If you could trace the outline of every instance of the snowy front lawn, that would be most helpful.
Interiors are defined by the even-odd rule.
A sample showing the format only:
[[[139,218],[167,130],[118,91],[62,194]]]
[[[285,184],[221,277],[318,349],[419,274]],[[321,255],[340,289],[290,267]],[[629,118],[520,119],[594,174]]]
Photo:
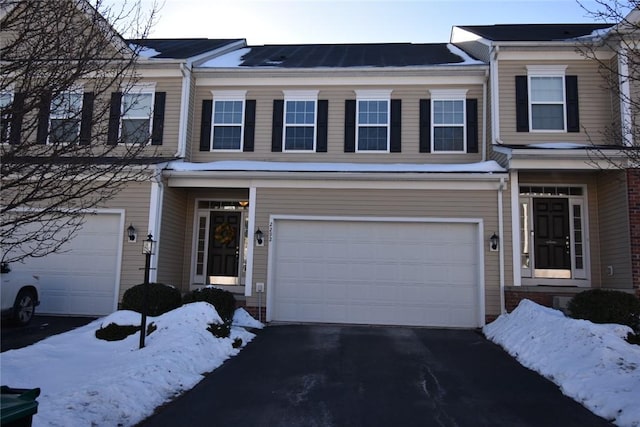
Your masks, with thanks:
[[[123,325],[140,325],[140,314],[130,311],[119,311],[72,331],[51,337],[26,348],[8,351],[1,355],[2,384],[17,388],[41,388],[38,412],[33,418],[33,426],[46,426],[133,425],[152,414],[155,408],[194,386],[207,374],[242,349],[231,346],[234,340],[240,337],[243,346],[256,336],[242,327],[262,328],[262,324],[254,320],[242,309],[236,310],[230,338],[216,338],[207,329],[209,324],[222,322],[214,307],[204,301],[186,305],[157,317],[148,317],[147,324],[154,323],[158,329],[146,337],[145,348],[139,350],[139,332],[121,341],[108,342],[95,338],[95,330],[112,323]]]
[[[559,311],[538,305],[528,300],[523,300],[512,313],[502,315],[498,319],[484,327],[483,331],[488,338],[501,346],[523,365],[539,373],[559,386],[562,392],[582,404],[596,414],[621,426],[640,426],[640,346],[627,343],[624,339],[631,330],[628,326],[609,324],[595,324],[588,321],[569,318]]]

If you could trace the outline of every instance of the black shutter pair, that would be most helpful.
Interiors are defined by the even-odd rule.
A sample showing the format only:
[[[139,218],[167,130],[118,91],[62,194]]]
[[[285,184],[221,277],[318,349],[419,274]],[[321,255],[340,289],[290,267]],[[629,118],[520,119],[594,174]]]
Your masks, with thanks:
[[[245,100],[245,107],[243,149],[244,152],[253,152],[254,150],[256,104],[256,100]],[[212,116],[213,110],[213,100],[203,100],[202,106],[201,123],[200,142],[199,151],[211,151]]]
[[[345,100],[345,109],[344,152],[356,152],[356,128],[357,124],[356,115],[356,100]],[[402,117],[401,108],[401,100],[391,100],[390,135],[390,152],[395,153],[401,152],[401,121]]]
[[[155,92],[154,99],[151,139],[151,145],[162,145],[163,141],[164,125],[166,97],[166,92]],[[121,115],[122,92],[114,92],[111,96],[107,138],[107,144],[114,145],[118,143],[119,130]]]
[[[521,75],[515,77],[516,88],[516,132],[529,132],[529,110],[528,87],[528,76]],[[579,115],[578,88],[577,76],[565,76],[566,118],[567,116],[567,132],[580,132]]]
[[[479,128],[478,123],[478,103],[477,99],[466,99],[466,138],[467,142],[466,153],[478,153],[479,147],[479,143],[478,132]],[[419,102],[419,152],[424,153],[431,153],[431,99],[421,99]]]
[[[282,152],[283,147],[284,117],[284,100],[273,100],[272,142],[271,152]],[[317,100],[317,107],[316,140],[316,152],[327,152],[328,113],[328,100]]]
[[[93,92],[85,92],[83,95],[79,141],[79,145],[89,145],[91,138],[91,130],[93,114],[93,106],[95,96]],[[46,144],[49,133],[49,128],[50,110],[52,97],[50,92],[44,92],[41,97],[39,102],[38,123],[36,141],[39,144]],[[17,94],[14,98],[14,110],[21,112],[13,118],[10,140],[11,143],[18,143],[20,138],[19,134],[22,121],[22,111],[24,103],[24,94]]]

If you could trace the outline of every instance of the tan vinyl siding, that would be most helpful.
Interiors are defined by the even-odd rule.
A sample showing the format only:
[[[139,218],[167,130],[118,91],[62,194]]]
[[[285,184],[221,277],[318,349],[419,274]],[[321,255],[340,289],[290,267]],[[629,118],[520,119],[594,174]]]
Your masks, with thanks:
[[[599,73],[596,61],[509,61],[504,60],[499,62],[500,136],[504,144],[522,144],[546,142],[569,142],[603,144],[608,144],[612,142],[603,137],[602,132],[614,119],[615,110],[611,94],[607,87],[607,83]],[[566,75],[578,75],[579,110],[580,132],[516,132],[515,75],[527,75],[527,65],[567,65]]]
[[[158,282],[175,286],[179,288],[183,293],[188,291],[188,286],[184,286],[182,279],[183,274],[183,260],[180,255],[185,245],[187,215],[186,216],[187,204],[186,192],[180,189],[165,187],[163,196],[162,219],[158,256],[158,265],[157,278]]]
[[[486,313],[491,316],[500,313],[499,279],[499,252],[489,252],[485,243],[494,231],[498,231],[497,198],[497,191],[469,191],[361,190],[257,189],[256,226],[265,231],[269,229],[269,217],[274,214],[329,216],[356,216],[436,218],[480,218],[484,221],[483,237],[485,276]],[[267,235],[267,241],[264,247],[254,247],[254,282],[267,282],[267,259],[269,244]],[[257,305],[257,296],[247,298],[248,305]],[[509,241],[511,236],[505,235],[505,241]],[[504,251],[511,251],[506,246]]]
[[[164,124],[163,142],[161,146],[157,146],[158,150],[158,155],[165,157],[170,157],[174,156],[178,148],[178,140],[181,102],[182,80],[179,78],[158,78],[152,80],[156,82],[156,92],[166,92],[166,98]]]
[[[191,132],[191,162],[206,162],[224,160],[239,160],[313,162],[391,163],[465,163],[481,161],[481,146],[478,153],[470,154],[452,154],[419,153],[419,100],[430,98],[429,89],[437,88],[432,86],[398,87],[383,87],[392,90],[391,99],[402,99],[402,153],[344,153],[344,126],[345,100],[356,99],[355,89],[373,89],[369,87],[355,87],[346,89],[342,87],[322,87],[252,88],[246,92],[246,100],[256,100],[255,152],[199,152],[202,100],[212,99],[211,90],[245,90],[240,87],[198,87],[195,98],[194,117]],[[295,153],[271,152],[273,99],[284,99],[283,90],[319,90],[318,100],[328,100],[328,153]],[[436,89],[468,89],[467,99],[478,99],[478,124],[482,126],[482,86],[476,85],[471,87],[451,86]],[[482,127],[478,134],[478,146],[482,144]]]
[[[632,285],[630,251],[630,243],[626,174],[620,171],[615,172],[604,172],[600,174],[597,181],[598,185],[598,207],[600,223],[600,236],[602,275],[602,287],[631,289]],[[613,276],[608,270],[608,266],[613,267]]]
[[[149,217],[150,195],[151,185],[148,181],[143,183],[131,183],[122,191],[117,196],[105,203],[105,208],[120,209],[125,209],[125,220],[124,224],[122,260],[120,289],[118,299],[120,302],[124,292],[131,287],[138,284],[143,283],[144,273],[142,269],[144,266],[144,257],[142,254],[142,240],[146,238],[146,234],[149,229],[148,221]],[[137,242],[133,243],[128,242],[126,229],[129,225],[133,225],[137,231]]]

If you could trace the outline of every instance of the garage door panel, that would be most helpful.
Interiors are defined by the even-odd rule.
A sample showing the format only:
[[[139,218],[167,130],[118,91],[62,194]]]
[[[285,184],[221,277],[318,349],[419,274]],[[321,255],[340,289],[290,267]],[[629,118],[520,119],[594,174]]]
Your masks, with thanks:
[[[276,223],[272,283],[270,290],[273,294],[272,316],[273,320],[443,326],[479,326],[479,261],[477,224],[424,222],[278,220]]]

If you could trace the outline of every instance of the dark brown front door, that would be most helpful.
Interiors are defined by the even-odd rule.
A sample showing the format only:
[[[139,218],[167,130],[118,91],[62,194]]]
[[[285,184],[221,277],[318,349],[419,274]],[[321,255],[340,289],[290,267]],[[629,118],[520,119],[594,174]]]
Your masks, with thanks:
[[[571,268],[570,249],[570,239],[568,199],[542,198],[537,198],[533,200],[534,227],[535,263],[535,269],[550,269],[567,270]]]
[[[207,274],[207,276],[238,277],[239,252],[241,213],[235,212],[214,212],[210,213],[210,229]],[[215,279],[211,282],[215,285]]]

